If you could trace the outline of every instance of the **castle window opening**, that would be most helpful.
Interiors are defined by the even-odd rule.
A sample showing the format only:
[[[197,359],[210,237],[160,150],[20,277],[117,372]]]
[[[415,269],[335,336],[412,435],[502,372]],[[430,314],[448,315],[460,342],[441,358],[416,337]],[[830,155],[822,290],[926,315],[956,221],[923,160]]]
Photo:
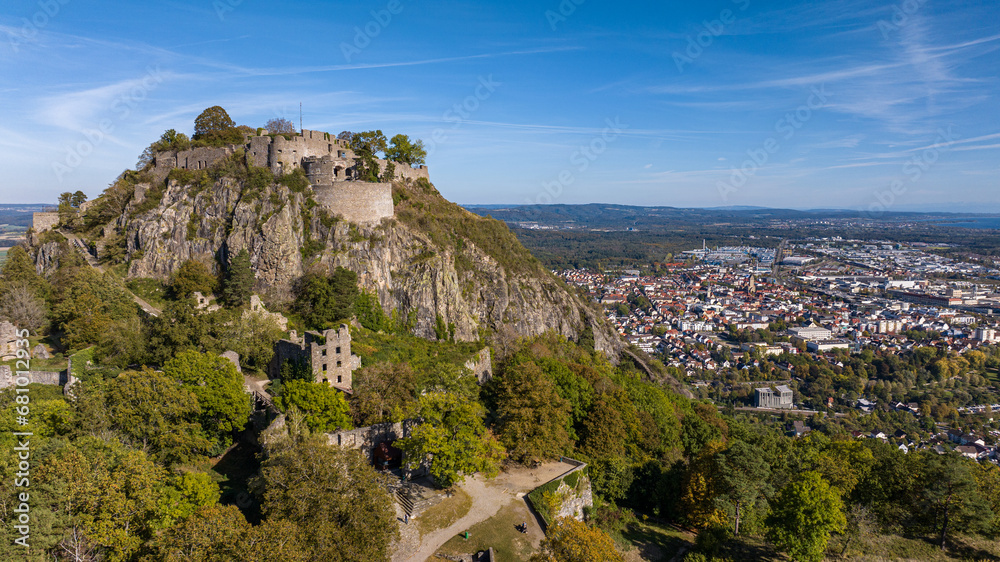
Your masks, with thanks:
[[[341,354],[341,347],[336,347],[336,354]]]
[[[342,376],[338,375],[337,378],[337,383],[342,383]]]
[[[336,365],[339,369],[342,365],[342,362],[341,361],[337,361],[337,365]]]
[[[322,371],[327,371],[327,364],[323,364],[322,367]]]
[[[321,351],[321,355],[324,356],[328,355],[327,354],[327,350],[326,349],[322,349]]]

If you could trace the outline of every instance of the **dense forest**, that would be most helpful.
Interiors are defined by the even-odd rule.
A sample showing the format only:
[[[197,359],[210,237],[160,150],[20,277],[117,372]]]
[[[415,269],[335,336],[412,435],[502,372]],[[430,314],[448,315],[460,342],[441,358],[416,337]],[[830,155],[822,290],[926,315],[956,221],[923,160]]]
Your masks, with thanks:
[[[991,539],[1000,529],[1000,470],[955,456],[904,452],[878,440],[854,440],[831,424],[798,439],[786,436],[781,420],[721,412],[711,403],[687,399],[638,371],[628,360],[614,366],[585,339],[574,343],[551,333],[526,340],[503,329],[475,343],[451,343],[446,326],[436,342],[408,336],[405,318],[383,312],[346,269],[304,281],[286,312],[295,327],[320,329],[353,317],[356,352],[365,358],[349,400],[287,364],[271,390],[289,420],[286,434],[258,456],[243,452],[235,440],[252,409],[235,366],[217,355],[226,348],[238,349],[245,373],[262,372],[277,332],[264,318],[244,313],[248,291],[238,258],[219,280],[197,264],[186,264],[170,282],[145,292],[160,295],[161,317],[142,316],[114,277],[88,268],[65,243],[56,272],[48,278],[39,275],[22,247],[3,266],[0,302],[32,303],[37,309],[32,342],[45,341],[73,360],[78,383],[64,396],[58,388],[32,385],[32,551],[38,559],[111,560],[387,560],[398,523],[381,477],[357,453],[328,447],[315,437],[324,431],[416,417],[424,423],[399,445],[411,463],[427,462],[438,485],[450,487],[472,473],[495,474],[507,464],[526,464],[567,455],[586,462],[597,500],[585,528],[561,521],[543,545],[544,560],[565,560],[561,541],[586,540],[596,549],[610,536],[620,541],[644,517],[699,531],[685,559],[768,558],[783,552],[797,560],[817,560],[833,550],[848,554],[934,545],[960,557],[988,558],[999,555]],[[818,373],[838,384],[847,368],[937,379],[954,359],[918,353],[913,362],[862,356]],[[495,377],[482,386],[462,365],[482,344],[492,347]],[[17,395],[10,388],[1,395],[7,449],[12,451]],[[224,306],[215,312],[197,312],[190,294],[199,289],[217,294]],[[9,521],[19,504],[12,478],[6,479],[0,509]],[[11,557],[15,530],[7,527],[3,546]],[[15,473],[14,458],[2,456],[5,474]]]

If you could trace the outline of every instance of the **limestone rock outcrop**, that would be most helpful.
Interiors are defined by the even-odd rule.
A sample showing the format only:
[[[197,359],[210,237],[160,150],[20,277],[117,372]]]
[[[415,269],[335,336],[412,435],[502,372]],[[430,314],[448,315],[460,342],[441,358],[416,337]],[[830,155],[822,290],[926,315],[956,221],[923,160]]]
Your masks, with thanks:
[[[94,241],[101,248],[115,239],[128,264],[128,276],[166,279],[185,261],[193,257],[217,268],[242,249],[247,249],[257,276],[255,290],[273,302],[291,299],[294,282],[309,270],[327,273],[340,265],[357,273],[361,287],[377,295],[385,312],[396,311],[404,318],[415,313],[415,335],[433,339],[442,322],[453,330],[455,339],[471,341],[492,330],[510,325],[519,335],[534,335],[551,329],[575,340],[590,326],[596,348],[616,358],[623,346],[616,332],[605,323],[603,317],[533,259],[531,267],[506,267],[496,258],[505,259],[494,247],[492,255],[469,239],[450,234],[448,244],[434,229],[436,218],[431,210],[412,219],[422,206],[409,208],[409,219],[387,218],[376,224],[351,224],[316,203],[311,188],[297,193],[280,184],[250,190],[235,180],[224,178],[209,185],[183,185],[169,180],[158,203],[151,205],[152,190],[143,190],[144,198],[136,197],[121,215],[104,228],[105,240]],[[478,221],[492,221],[457,208],[430,189],[439,202],[474,228]],[[501,226],[507,247],[523,249],[510,232]],[[401,183],[394,186],[403,201],[414,185]],[[40,253],[43,262],[52,260],[46,251]]]

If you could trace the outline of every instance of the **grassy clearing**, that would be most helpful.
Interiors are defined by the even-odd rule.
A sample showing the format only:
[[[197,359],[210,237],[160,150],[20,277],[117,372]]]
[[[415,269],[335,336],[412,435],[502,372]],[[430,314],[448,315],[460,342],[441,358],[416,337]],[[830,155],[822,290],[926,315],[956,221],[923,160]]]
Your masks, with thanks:
[[[941,551],[935,542],[927,538],[919,537],[906,537],[894,535],[882,535],[860,544],[856,543],[851,545],[846,554],[848,560],[867,561],[899,560],[943,561],[966,560],[1000,560],[1000,542],[980,537],[962,537],[954,542],[947,551]],[[827,554],[827,559],[837,558],[844,545],[843,537],[835,537],[831,539]]]
[[[621,533],[620,540],[616,541],[626,553],[628,560],[645,561],[670,560],[683,548],[688,549],[692,547],[695,538],[693,534],[684,532],[667,525],[647,521],[633,524]]]
[[[155,307],[162,309],[168,303],[167,294],[167,288],[160,280],[147,278],[139,278],[127,281],[125,285],[132,293],[141,298]]]
[[[533,518],[525,504],[520,501],[515,501],[500,510],[495,516],[468,529],[470,535],[467,540],[460,535],[453,538],[439,549],[439,553],[456,556],[481,552],[493,547],[500,562],[519,562],[529,559],[534,550],[530,542],[530,535],[523,534],[516,530],[514,526],[524,522],[531,522]]]
[[[471,507],[473,501],[470,495],[461,489],[456,488],[453,494],[441,502],[427,509],[414,520],[422,536],[437,530],[446,528],[466,515]]]

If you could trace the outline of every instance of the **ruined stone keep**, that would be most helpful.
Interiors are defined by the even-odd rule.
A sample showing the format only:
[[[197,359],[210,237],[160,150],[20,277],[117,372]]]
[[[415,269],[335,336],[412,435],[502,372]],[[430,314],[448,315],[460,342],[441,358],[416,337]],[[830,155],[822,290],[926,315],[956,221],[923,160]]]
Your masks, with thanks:
[[[304,362],[312,372],[315,382],[321,382],[348,393],[352,392],[353,371],[361,366],[361,362],[359,357],[351,353],[351,337],[347,324],[343,324],[336,330],[330,329],[321,333],[310,331],[304,333],[302,338],[298,338],[296,332],[292,331],[289,340],[279,340],[275,346],[275,356],[271,364],[270,373],[271,378],[279,378],[282,366],[288,362]]]

